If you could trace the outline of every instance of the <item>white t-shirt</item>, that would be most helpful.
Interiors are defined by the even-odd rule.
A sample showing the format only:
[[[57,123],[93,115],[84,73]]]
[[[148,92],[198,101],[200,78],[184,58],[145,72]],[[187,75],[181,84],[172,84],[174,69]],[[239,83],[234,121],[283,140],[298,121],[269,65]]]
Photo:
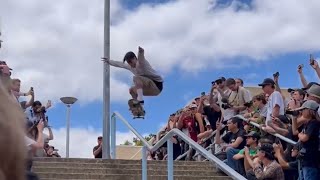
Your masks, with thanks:
[[[267,115],[267,105],[265,105],[261,110],[260,108],[260,113],[259,111],[260,116],[264,117],[265,119]]]
[[[226,121],[233,117],[234,115],[235,117],[235,113],[234,110],[230,109],[226,109],[222,108],[222,104],[223,104],[221,100],[222,100],[222,97],[220,93],[218,92],[217,96],[218,98],[217,104],[218,102],[219,104],[223,118],[224,118],[224,121]],[[230,89],[226,89],[224,92],[224,94],[228,95],[229,96],[231,95],[232,91]]]
[[[283,100],[282,96],[278,91],[274,91],[269,97],[267,107],[266,125],[267,125],[267,121],[268,122],[272,120],[271,114],[272,116],[273,109],[277,104],[280,107],[279,114],[280,115],[284,115],[284,113],[285,109]]]
[[[250,91],[248,89],[244,89],[246,90],[246,95],[250,100],[249,101],[253,100],[252,99],[252,96]]]

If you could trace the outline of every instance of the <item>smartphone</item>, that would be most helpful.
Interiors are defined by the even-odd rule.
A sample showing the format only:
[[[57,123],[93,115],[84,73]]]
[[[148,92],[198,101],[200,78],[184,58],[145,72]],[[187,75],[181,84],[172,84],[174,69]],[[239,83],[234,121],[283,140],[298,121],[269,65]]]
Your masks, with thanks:
[[[274,77],[278,77],[280,74],[281,73],[277,72],[273,74]]]
[[[205,92],[201,92],[201,96],[205,96]]]
[[[32,92],[34,90],[32,86],[30,89]]]
[[[304,65],[302,64],[301,63],[298,67],[298,69],[300,69],[304,68]]]
[[[310,54],[310,60],[309,58],[310,64],[310,65],[314,65],[315,61],[312,54]]]

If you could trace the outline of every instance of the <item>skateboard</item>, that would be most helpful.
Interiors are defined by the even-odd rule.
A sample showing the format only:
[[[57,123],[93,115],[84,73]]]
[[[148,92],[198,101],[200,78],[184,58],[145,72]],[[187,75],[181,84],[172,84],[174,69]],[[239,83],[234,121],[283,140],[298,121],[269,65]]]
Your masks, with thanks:
[[[133,119],[140,118],[144,119],[145,114],[145,110],[143,108],[140,104],[136,105],[133,104],[134,99],[131,99],[128,101],[129,109],[132,113],[133,117]]]

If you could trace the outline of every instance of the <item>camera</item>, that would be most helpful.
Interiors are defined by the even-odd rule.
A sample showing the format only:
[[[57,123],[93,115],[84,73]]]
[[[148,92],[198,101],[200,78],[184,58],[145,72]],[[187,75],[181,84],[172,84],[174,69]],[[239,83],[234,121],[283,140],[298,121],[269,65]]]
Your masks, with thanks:
[[[220,106],[224,109],[228,109],[232,107],[231,103],[230,105],[228,99],[227,98],[223,98],[221,99],[222,105]]]
[[[300,111],[286,110],[285,114],[286,112],[286,114],[294,116],[298,116],[300,113]]]
[[[228,109],[232,107],[230,104],[223,104],[220,106],[224,109]]]
[[[275,77],[279,77],[280,73],[278,72],[277,72],[272,75]]]
[[[315,62],[314,58],[312,54],[310,54],[309,62],[310,60],[310,65],[314,65],[315,63]]]

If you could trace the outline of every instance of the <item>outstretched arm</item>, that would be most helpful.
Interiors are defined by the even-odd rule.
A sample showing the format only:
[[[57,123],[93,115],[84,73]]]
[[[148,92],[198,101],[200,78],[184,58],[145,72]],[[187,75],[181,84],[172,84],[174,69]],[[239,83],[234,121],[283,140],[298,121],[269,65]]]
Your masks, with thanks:
[[[313,60],[313,63],[311,65],[313,69],[315,69],[316,72],[318,77],[320,78],[320,68],[318,62],[315,60]]]
[[[301,84],[302,82],[303,87],[307,87],[308,83],[307,80],[306,80],[304,75],[303,72],[302,68],[303,68],[300,64],[298,67],[298,73],[300,78]]]
[[[145,59],[144,53],[144,49],[143,48],[139,46],[138,51],[138,61],[141,62],[139,61],[144,61]]]
[[[120,68],[125,68],[123,69],[131,70],[131,67],[128,65],[124,63],[117,61],[107,59],[109,58],[103,57],[102,60],[103,62],[107,63],[112,66]]]

